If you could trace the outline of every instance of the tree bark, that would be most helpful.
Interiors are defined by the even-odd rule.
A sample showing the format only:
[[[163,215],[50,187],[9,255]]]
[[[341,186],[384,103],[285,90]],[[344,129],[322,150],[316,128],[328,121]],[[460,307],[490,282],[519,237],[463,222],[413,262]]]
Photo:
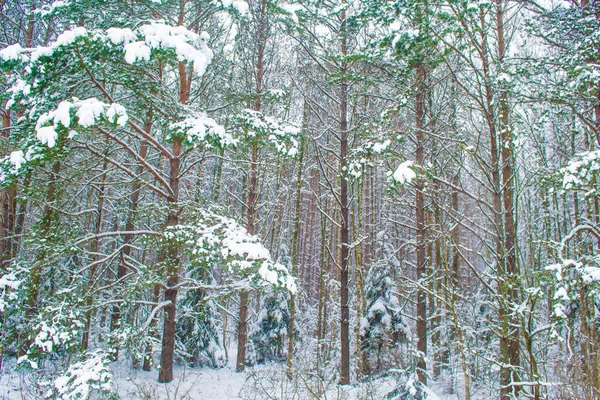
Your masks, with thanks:
[[[253,110],[261,112],[261,99],[263,91],[264,63],[264,59],[266,36],[266,22],[265,17],[267,3],[266,0],[261,0],[258,18],[257,58],[256,71],[256,98]],[[256,208],[258,192],[258,143],[254,142],[252,146],[250,180],[247,202],[247,230],[249,234],[255,235],[255,220],[257,212]],[[238,322],[238,349],[236,365],[236,372],[241,372],[245,370],[247,339],[247,323],[248,301],[248,292],[243,290],[240,294],[239,319]]]
[[[502,275],[499,280],[500,294],[501,298],[500,309],[501,323],[503,327],[500,343],[501,360],[502,366],[500,375],[501,383],[501,396],[503,400],[518,396],[518,386],[508,386],[512,383],[519,381],[518,369],[520,364],[519,335],[519,324],[511,324],[510,309],[519,301],[518,288],[518,277],[519,273],[516,254],[516,229],[514,215],[515,202],[514,197],[515,190],[514,177],[514,148],[509,121],[508,94],[506,90],[502,90],[500,94],[500,117],[501,169],[503,210],[504,235],[503,239],[504,261]],[[498,58],[501,67],[504,60],[505,52],[504,29],[504,0],[497,0],[496,17],[497,28]]]
[[[292,276],[297,277],[298,273],[298,241],[300,230],[301,204],[301,192],[303,184],[302,178],[304,154],[304,135],[301,139],[300,144],[297,175],[295,208],[294,229],[292,235],[291,245],[292,253]],[[295,322],[296,298],[295,294],[291,294],[290,301],[290,319],[288,329],[288,352],[286,364],[287,369],[286,374],[288,379],[292,380],[292,365],[294,349],[295,331]],[[305,105],[304,118],[304,127],[307,127],[306,118],[306,107]]]
[[[418,353],[417,364],[417,375],[418,379],[423,385],[427,385],[427,366],[426,362],[427,352],[427,298],[423,280],[426,278],[426,228],[425,219],[424,184],[424,180],[420,178],[415,181],[416,197],[415,207],[416,229],[416,278],[419,283],[419,287],[417,291],[417,320],[416,324],[417,336],[417,349]],[[424,166],[424,153],[425,105],[426,97],[425,78],[426,72],[424,66],[421,64],[417,66],[416,86],[416,95],[415,99],[416,103],[415,115],[416,121],[416,152],[415,163],[419,166]]]

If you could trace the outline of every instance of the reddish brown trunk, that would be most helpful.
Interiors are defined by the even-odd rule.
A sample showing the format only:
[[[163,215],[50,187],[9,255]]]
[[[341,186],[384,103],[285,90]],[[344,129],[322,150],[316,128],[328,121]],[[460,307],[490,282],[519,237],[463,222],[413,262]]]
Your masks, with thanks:
[[[178,286],[180,278],[179,263],[179,248],[177,244],[171,244],[166,248],[167,264],[167,280],[164,292],[164,300],[169,303],[164,307],[163,332],[161,355],[161,366],[158,380],[162,383],[167,383],[173,381],[174,352],[175,348],[176,314]],[[182,145],[182,138],[176,137],[173,143],[171,156],[169,160],[169,184],[171,191],[168,199],[169,211],[166,222],[166,227],[176,226],[179,222],[178,197],[179,192]],[[188,104],[189,96],[185,63],[179,62],[180,104]],[[183,25],[183,16],[185,0],[180,0],[180,9],[179,25]]]
[[[8,263],[14,256],[14,240],[13,238],[15,225],[16,203],[16,196],[17,192],[16,184],[11,184],[8,189],[0,191],[0,205],[1,209],[0,220],[0,272],[6,268]],[[4,110],[2,114],[3,137],[7,143],[10,136],[10,110]],[[3,148],[0,153],[3,157],[8,154],[8,148]]]
[[[421,178],[415,182],[416,194],[416,276],[417,280],[420,284],[417,293],[417,319],[416,323],[417,337],[417,351],[419,352],[417,362],[417,375],[420,382],[425,385],[427,384],[427,367],[425,359],[427,355],[427,302],[426,293],[423,287],[425,284],[422,280],[426,278],[426,228],[425,223],[424,182]],[[424,118],[424,111],[426,95],[425,92],[425,69],[423,65],[417,66],[416,89],[416,108],[415,112],[416,124],[416,154],[415,163],[420,166],[424,165],[424,131],[425,127]]]

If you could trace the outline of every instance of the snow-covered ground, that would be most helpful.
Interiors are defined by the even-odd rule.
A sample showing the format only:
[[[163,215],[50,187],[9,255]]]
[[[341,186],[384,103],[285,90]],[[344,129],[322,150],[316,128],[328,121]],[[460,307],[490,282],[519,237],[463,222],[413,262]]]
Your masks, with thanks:
[[[113,365],[114,378],[113,385],[119,399],[169,400],[173,399],[190,400],[265,399],[325,399],[330,400],[341,399],[383,399],[393,388],[394,381],[388,377],[369,382],[347,386],[330,385],[318,394],[317,389],[302,385],[302,378],[289,383],[285,375],[285,364],[271,364],[249,368],[245,373],[237,373],[230,367],[216,370],[208,369],[190,369],[176,368],[175,379],[169,384],[157,383],[158,371],[147,372],[126,368],[120,365]],[[38,383],[31,374],[3,372],[0,376],[0,400],[32,399],[41,398]],[[432,390],[429,400],[445,400],[456,399],[456,396],[437,396]]]
[[[241,399],[241,393],[246,380],[246,373],[240,374],[229,368],[219,369],[220,370],[202,369],[177,369],[174,381],[168,384],[157,383],[158,371],[147,372],[141,371],[119,371],[115,373],[115,387],[120,398],[131,399],[189,399],[198,400],[227,399]]]
[[[297,372],[295,380],[289,381],[285,374],[286,368],[284,363],[259,365],[251,368],[242,373],[236,373],[232,364],[223,369],[191,368],[176,367],[174,380],[168,384],[157,383],[158,371],[147,372],[131,368],[127,362],[122,361],[111,364],[113,375],[113,387],[119,399],[146,400],[212,400],[245,399],[251,400],[266,399],[304,400],[302,399],[351,400],[383,399],[395,388],[395,379],[388,377],[353,385],[343,386],[320,381],[309,371]],[[42,383],[45,379],[32,372],[14,372],[14,363],[8,362],[0,374],[0,400],[43,399]],[[461,398],[456,395],[441,395],[444,391],[443,387],[435,384],[429,394],[428,400],[448,400]]]

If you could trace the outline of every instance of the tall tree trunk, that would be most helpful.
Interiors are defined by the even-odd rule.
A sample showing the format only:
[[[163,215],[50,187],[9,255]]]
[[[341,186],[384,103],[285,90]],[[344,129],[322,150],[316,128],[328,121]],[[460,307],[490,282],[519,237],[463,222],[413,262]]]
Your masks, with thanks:
[[[340,163],[340,257],[339,263],[340,267],[340,326],[341,363],[340,378],[340,385],[350,384],[349,323],[349,229],[349,206],[348,183],[346,175],[348,151],[348,119],[347,114],[348,110],[348,87],[345,75],[347,71],[347,60],[342,60],[340,73],[342,77],[340,87],[340,151],[339,155]],[[344,7],[340,15],[341,21],[341,49],[342,59],[348,54],[347,42],[347,28],[346,11]]]
[[[246,363],[246,353],[248,337],[247,336],[247,326],[248,308],[249,292],[243,289],[240,294],[239,316],[238,325],[238,349],[236,367],[236,372],[240,372],[244,371]],[[254,143],[252,147],[251,170],[251,175],[247,203],[247,224],[246,228],[249,234],[255,235],[255,222],[257,197],[258,175],[257,165],[258,161],[258,144]]]
[[[176,304],[180,276],[179,265],[179,249],[177,244],[172,244],[167,247],[167,283],[164,292],[164,301],[170,303],[164,307],[163,333],[161,357],[161,367],[159,375],[159,382],[165,383],[173,381],[173,373],[176,320]],[[166,223],[167,228],[179,224],[179,213],[177,209],[179,186],[180,160],[182,139],[178,138],[173,141],[172,157],[169,161],[170,167],[170,185],[173,195],[168,199],[169,207],[169,212]]]
[[[179,249],[177,244],[167,245],[166,253],[167,259],[167,281],[164,293],[164,301],[170,303],[164,307],[162,347],[161,352],[161,368],[159,374],[159,382],[165,383],[173,381],[173,372],[176,326],[176,313],[178,286],[180,278]],[[182,152],[182,137],[176,137],[173,142],[169,163],[169,183],[171,194],[167,200],[169,207],[166,223],[166,227],[178,225],[180,212],[178,208],[181,161],[180,157]],[[178,66],[179,80],[179,100],[182,105],[186,105],[189,101],[192,76],[187,74],[185,63],[180,62]],[[184,26],[185,6],[186,0],[180,0],[178,26]]]
[[[256,98],[253,110],[261,112],[261,100],[263,92],[264,64],[264,59],[266,36],[266,15],[267,0],[261,0],[258,17],[257,48],[256,81]],[[249,234],[255,235],[255,220],[257,212],[256,208],[258,192],[258,142],[252,143],[250,182],[246,207],[247,211],[247,224],[246,228]],[[248,292],[243,289],[240,294],[239,318],[238,323],[238,349],[236,365],[236,372],[244,372],[245,366],[247,339]]]
[[[416,195],[415,211],[416,223],[416,277],[419,284],[417,292],[417,319],[416,323],[417,337],[417,349],[418,353],[417,366],[417,376],[419,380],[423,385],[427,385],[427,367],[426,363],[427,351],[427,297],[424,288],[425,283],[422,280],[426,278],[426,228],[425,219],[424,184],[424,180],[420,178],[415,181]],[[416,85],[415,83],[416,92],[415,96],[416,106],[415,112],[416,124],[416,152],[415,163],[419,166],[424,166],[424,154],[425,104],[426,98],[425,77],[426,73],[424,65],[421,64],[417,66]]]
[[[294,228],[291,241],[292,257],[292,276],[297,277],[298,273],[298,241],[300,230],[301,204],[302,189],[303,183],[302,178],[304,154],[304,133],[301,139],[300,144],[297,175],[295,209]],[[288,329],[288,352],[286,366],[288,367],[286,372],[288,379],[292,380],[292,364],[294,349],[295,332],[296,298],[295,294],[291,294],[290,301],[290,319]],[[304,111],[304,127],[307,128],[307,109],[305,104]]]
[[[500,124],[502,191],[503,206],[504,240],[503,246],[504,258],[502,277],[499,282],[501,301],[500,311],[501,315],[502,333],[500,344],[501,360],[502,366],[500,375],[501,381],[501,399],[508,399],[518,395],[518,387],[509,385],[519,381],[518,370],[520,363],[519,336],[519,323],[511,324],[510,310],[518,301],[518,277],[519,273],[516,254],[516,230],[514,214],[515,205],[514,196],[515,191],[514,174],[514,146],[509,121],[508,94],[506,90],[502,90],[500,94]],[[496,16],[497,30],[498,59],[499,65],[503,66],[505,51],[504,28],[504,0],[497,0]]]

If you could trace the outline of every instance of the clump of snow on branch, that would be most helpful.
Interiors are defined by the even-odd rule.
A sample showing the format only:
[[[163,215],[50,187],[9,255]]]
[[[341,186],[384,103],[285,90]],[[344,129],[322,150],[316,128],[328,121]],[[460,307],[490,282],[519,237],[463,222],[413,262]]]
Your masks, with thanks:
[[[251,234],[234,220],[207,210],[201,210],[195,218],[194,224],[179,225],[166,229],[165,238],[169,241],[178,241],[188,250],[193,261],[205,264],[212,264],[225,263],[229,272],[256,283],[260,286],[269,287],[273,286],[283,288],[293,293],[297,291],[296,283],[285,266],[273,261],[269,251],[260,241],[257,236]]]
[[[88,35],[89,31],[83,27],[77,27],[71,30],[68,30],[60,34],[53,43],[49,46],[41,46],[31,49],[23,49],[29,51],[30,51],[30,55],[31,61],[35,61],[44,56],[51,56],[58,48],[69,46],[81,37]]]
[[[398,168],[394,172],[391,177],[397,182],[401,184],[408,184],[412,182],[412,180],[416,178],[416,172],[412,169],[413,161],[408,160],[400,164]]]
[[[18,43],[8,46],[0,51],[0,58],[6,61],[17,60],[22,59],[27,61],[27,57],[23,58],[24,57],[23,53],[23,49],[19,43]]]
[[[242,129],[247,137],[253,139],[262,139],[267,141],[275,148],[278,153],[292,157],[298,154],[299,150],[299,142],[295,139],[300,133],[302,129],[274,117],[266,116],[260,112],[248,109],[244,109],[240,114],[233,118],[234,125]]]
[[[224,127],[220,125],[213,119],[208,117],[203,113],[196,113],[198,114],[186,118],[182,121],[172,124],[171,127],[175,132],[180,132],[185,135],[187,142],[195,146],[202,145],[210,148],[214,142],[221,147],[234,146],[240,141],[230,134],[226,132]]]
[[[72,118],[72,110],[77,118],[77,123],[80,127],[85,128],[95,125],[103,118],[112,123],[122,127],[126,125],[128,118],[125,108],[121,105],[114,103],[109,105],[100,101],[95,98],[80,100],[74,97],[73,101],[62,101],[55,110],[42,114],[38,119],[35,130],[38,140],[49,147],[54,147],[58,136],[57,130],[61,127],[69,129],[74,122]]]
[[[31,146],[25,152],[21,150],[14,151],[2,159],[0,165],[8,166],[7,171],[11,174],[16,174],[27,163],[40,157],[40,151],[43,146],[53,148],[56,144],[61,130],[68,130],[67,138],[72,138],[78,134],[76,130],[69,128],[88,128],[103,122],[107,122],[121,127],[125,126],[128,120],[126,109],[118,103],[106,104],[94,98],[82,100],[73,97],[72,101],[63,101],[54,109],[39,116],[35,128],[35,132],[38,143]],[[4,181],[4,176],[0,176],[0,182]]]
[[[108,354],[102,350],[98,350],[85,355],[84,359],[71,365],[63,375],[54,380],[54,386],[47,397],[55,397],[68,400],[73,399],[88,399],[93,392],[96,391],[105,395],[113,392],[112,385],[112,373],[108,365],[110,362],[110,358]]]
[[[141,26],[138,30],[138,35],[144,39],[136,42],[130,31],[124,30],[119,33],[115,27],[109,33],[111,40],[114,44],[124,44],[125,56],[126,62],[132,64],[138,60],[150,60],[151,49],[174,49],[179,61],[187,61],[192,63],[195,71],[198,75],[202,75],[213,58],[213,52],[204,42],[201,35],[191,31],[182,26],[171,26],[160,23],[154,23]]]

